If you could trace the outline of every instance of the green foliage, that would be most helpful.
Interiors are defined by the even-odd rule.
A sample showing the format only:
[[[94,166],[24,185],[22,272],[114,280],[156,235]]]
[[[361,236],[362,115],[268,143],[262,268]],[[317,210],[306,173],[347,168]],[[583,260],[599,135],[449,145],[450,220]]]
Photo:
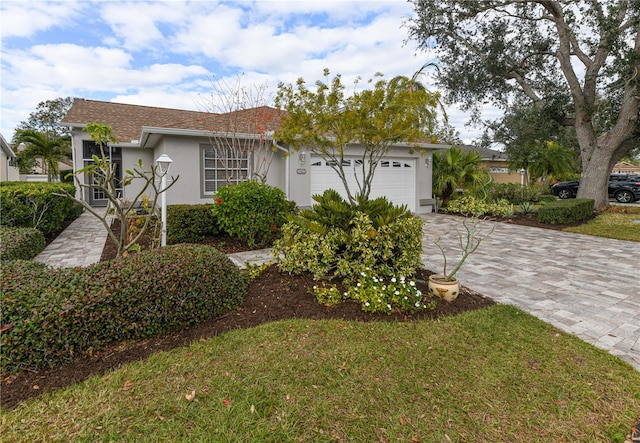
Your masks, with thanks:
[[[464,196],[451,200],[444,209],[445,212],[477,216],[484,215],[492,215],[502,217],[511,217],[514,213],[513,204],[509,203],[507,200],[501,199],[488,203],[470,195],[468,196]]]
[[[281,189],[253,180],[219,188],[214,196],[214,203],[212,211],[221,230],[233,237],[245,240],[250,247],[267,244],[275,235],[287,218],[292,209],[292,205],[287,201],[284,193]]]
[[[444,205],[448,204],[449,200],[457,189],[461,189],[471,191],[475,191],[482,185],[487,182],[489,178],[488,174],[480,165],[482,159],[479,153],[475,151],[464,152],[461,148],[453,146],[447,150],[440,153],[434,153],[433,158],[433,183],[434,193],[440,197]]]
[[[45,235],[58,231],[62,228],[62,222],[66,220],[72,220],[78,217],[82,212],[82,207],[76,203],[73,199],[59,194],[74,194],[75,186],[65,183],[38,183],[16,182],[0,182],[0,190],[2,201],[2,216],[0,220],[0,225],[4,226],[25,227],[30,227],[40,230]]]
[[[525,201],[520,204],[518,209],[518,213],[523,215],[527,215],[531,214],[535,212],[535,206],[533,202],[529,201]]]
[[[438,52],[438,69],[435,82],[447,93],[447,101],[460,103],[479,122],[483,104],[491,103],[507,111],[503,127],[521,115],[531,120],[518,123],[518,128],[494,139],[517,148],[520,164],[546,164],[539,173],[548,173],[551,163],[565,170],[567,157],[564,153],[552,152],[552,163],[529,158],[529,151],[537,144],[552,141],[562,146],[577,148],[583,173],[579,196],[593,198],[596,208],[608,205],[607,188],[601,185],[611,171],[601,165],[608,165],[635,146],[640,127],[639,111],[640,101],[628,97],[637,97],[639,88],[637,43],[640,31],[638,24],[638,2],[623,0],[609,0],[605,2],[582,0],[563,2],[526,2],[515,0],[488,2],[461,0],[412,0],[416,14],[407,21],[410,37],[416,40],[421,48]],[[578,56],[580,63],[570,62],[572,56]],[[588,66],[588,75],[583,75],[584,66]],[[568,128],[568,134],[557,126]]]
[[[18,259],[29,260],[35,257],[44,250],[46,242],[43,234],[39,230],[32,228],[20,228],[0,226],[0,260],[16,260]]]
[[[167,244],[188,243],[196,243],[203,240],[207,236],[217,235],[220,231],[215,217],[212,211],[213,204],[202,204],[192,205],[182,204],[180,205],[171,205],[167,206]]]
[[[112,341],[136,339],[177,331],[224,314],[240,305],[246,294],[247,281],[228,257],[213,248],[201,245],[175,245],[96,264],[86,268],[49,269],[24,261],[3,262],[1,277],[3,331],[0,340],[2,351],[2,371],[9,373],[25,368],[36,369],[58,366],[84,353],[90,353]]]
[[[360,194],[367,198],[369,194],[377,163],[387,154],[390,146],[397,143],[410,143],[417,146],[430,138],[435,126],[439,94],[415,87],[416,81],[402,76],[391,81],[384,80],[382,74],[376,74],[376,78],[368,80],[372,88],[345,94],[345,87],[339,74],[329,82],[316,81],[314,88],[309,89],[301,77],[294,86],[280,83],[275,105],[287,112],[274,138],[299,149],[306,149],[328,160],[344,185],[350,204],[355,205],[355,195]],[[357,142],[364,148],[360,157],[363,165],[373,165],[362,169],[362,177],[358,184],[358,189],[350,189],[342,162],[346,147]],[[324,76],[328,77],[330,73],[325,69]]]
[[[356,285],[348,288],[347,293],[347,297],[360,303],[364,312],[384,312],[389,314],[397,310],[408,312],[418,311],[426,308],[427,306],[424,301],[422,292],[416,288],[415,281],[407,279],[403,276],[386,279],[381,279],[372,274],[370,270],[366,269],[359,277]]]
[[[489,200],[505,200],[513,204],[520,204],[523,202],[537,201],[541,194],[541,187],[537,186],[526,186],[522,187],[520,184],[512,183],[491,183],[486,189]]]
[[[25,150],[21,152],[25,162],[29,159],[42,158],[44,168],[47,173],[49,182],[52,182],[59,174],[58,162],[71,156],[70,142],[69,138],[57,136],[51,133],[41,132],[31,129],[18,130],[14,137],[14,143],[19,144],[23,143],[26,145]]]
[[[538,220],[543,223],[553,224],[572,223],[586,220],[592,217],[594,213],[593,208],[594,201],[590,199],[575,198],[577,199],[560,200],[541,206],[538,211]]]
[[[283,226],[282,237],[274,243],[273,254],[279,262],[279,269],[296,274],[310,271],[317,280],[329,276],[342,278],[348,282],[355,282],[360,275],[368,269],[381,278],[390,278],[396,275],[412,275],[420,265],[420,257],[422,249],[422,220],[413,216],[403,207],[396,207],[383,198],[372,201],[360,200],[361,204],[354,209],[333,190],[328,190],[321,196],[314,197],[318,203],[310,210],[301,211],[299,215],[289,217],[290,222]]]

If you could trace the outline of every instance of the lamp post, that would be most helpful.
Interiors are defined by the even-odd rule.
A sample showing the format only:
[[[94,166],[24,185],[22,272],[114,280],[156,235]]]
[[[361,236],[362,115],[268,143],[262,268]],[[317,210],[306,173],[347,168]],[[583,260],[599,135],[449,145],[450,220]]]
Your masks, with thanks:
[[[521,177],[521,199],[525,198],[524,197],[524,178],[526,171],[524,168],[522,168],[517,171],[520,173]]]
[[[167,229],[166,224],[167,214],[166,193],[165,191],[167,186],[166,177],[168,173],[172,160],[167,154],[162,154],[156,161],[161,173],[161,224],[162,222],[161,231],[161,247],[166,246],[166,235]]]

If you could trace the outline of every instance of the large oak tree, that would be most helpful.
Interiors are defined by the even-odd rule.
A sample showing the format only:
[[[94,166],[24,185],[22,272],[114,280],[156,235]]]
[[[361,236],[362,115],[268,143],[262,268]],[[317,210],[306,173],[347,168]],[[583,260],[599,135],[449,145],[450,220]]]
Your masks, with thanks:
[[[640,106],[640,2],[633,0],[543,0],[534,1],[513,0],[413,0],[416,16],[407,22],[410,38],[415,39],[421,47],[435,49],[439,60],[438,83],[446,90],[451,101],[464,103],[468,109],[476,109],[484,103],[490,102],[508,110],[511,104],[524,98],[564,126],[573,127],[579,146],[583,178],[577,196],[594,199],[596,209],[607,204],[607,180],[614,164],[640,142],[639,110]]]

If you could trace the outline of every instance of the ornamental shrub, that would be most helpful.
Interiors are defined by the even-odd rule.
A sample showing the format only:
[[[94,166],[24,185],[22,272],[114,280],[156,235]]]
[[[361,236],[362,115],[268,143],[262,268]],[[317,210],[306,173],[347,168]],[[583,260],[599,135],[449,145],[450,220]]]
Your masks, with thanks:
[[[167,244],[188,243],[196,243],[202,241],[207,236],[217,235],[220,231],[215,217],[212,212],[213,204],[198,204],[192,205],[182,204],[180,205],[171,205],[167,206]]]
[[[23,368],[38,369],[61,365],[82,354],[89,353],[112,341],[138,339],[180,330],[221,315],[241,305],[246,294],[247,280],[236,266],[222,253],[208,246],[182,244],[144,252],[82,268],[51,269],[29,261],[10,261],[3,264],[0,274],[2,332],[0,342],[2,351],[1,366],[3,373],[16,372]]]
[[[43,234],[35,228],[19,228],[0,226],[0,260],[15,260],[20,259],[29,260],[35,257],[44,250],[46,242]]]
[[[592,217],[594,213],[594,199],[577,198],[568,200],[560,200],[541,206],[538,210],[538,221],[542,223],[555,224],[572,223],[586,220]]]
[[[513,205],[506,200],[502,199],[489,203],[485,201],[482,201],[472,196],[468,195],[450,200],[444,210],[445,212],[452,213],[457,213],[476,216],[487,215],[492,215],[502,217],[511,217],[514,213]]]
[[[350,299],[360,303],[364,312],[384,312],[389,314],[397,310],[408,312],[416,311],[435,306],[433,300],[426,304],[422,293],[416,286],[415,281],[407,279],[403,276],[390,278],[386,280],[378,278],[367,269],[360,275],[356,284],[349,287],[342,295],[335,285],[328,287],[324,284],[320,287],[314,285],[313,290],[319,302],[328,306],[335,305],[343,300]]]
[[[45,236],[62,229],[62,223],[66,220],[72,220],[78,217],[82,212],[82,207],[71,198],[60,195],[65,193],[74,194],[76,189],[72,184],[64,183],[38,183],[16,182],[1,182],[0,191],[2,202],[2,217],[0,217],[0,225],[16,227],[28,227],[40,230]]]
[[[284,193],[281,189],[253,180],[219,188],[214,196],[214,203],[212,211],[221,230],[233,237],[245,240],[249,247],[265,245],[271,240],[286,220],[288,215],[293,209],[292,203],[288,202]]]
[[[310,210],[301,211],[298,216],[291,216],[282,229],[282,237],[275,242],[272,252],[281,270],[296,274],[310,271],[317,280],[326,277],[338,277],[349,283],[355,282],[360,274],[368,269],[381,278],[392,277],[396,275],[413,275],[419,267],[422,250],[422,220],[414,216],[403,207],[396,207],[384,198],[371,201],[361,201],[359,205],[351,207],[334,191],[328,190],[323,195],[313,197],[318,203]]]
[[[520,184],[514,183],[493,183],[487,188],[488,198],[490,200],[505,200],[511,204],[519,204],[523,202],[533,201],[537,201],[541,194],[541,190],[540,186],[526,186],[522,187]]]

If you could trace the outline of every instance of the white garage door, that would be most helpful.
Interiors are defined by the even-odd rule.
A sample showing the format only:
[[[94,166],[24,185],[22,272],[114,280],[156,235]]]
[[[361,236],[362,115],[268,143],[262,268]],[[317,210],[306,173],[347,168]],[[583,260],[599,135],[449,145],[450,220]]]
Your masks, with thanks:
[[[395,204],[400,205],[407,205],[410,211],[415,211],[416,159],[386,158],[377,165],[374,175],[370,198],[375,198],[383,196]],[[347,195],[343,185],[337,174],[326,160],[316,156],[311,156],[311,195],[322,194],[325,190],[330,188],[334,189],[346,199]],[[362,178],[362,158],[346,158],[342,163],[352,195],[358,192],[354,171],[357,173],[358,178]]]

